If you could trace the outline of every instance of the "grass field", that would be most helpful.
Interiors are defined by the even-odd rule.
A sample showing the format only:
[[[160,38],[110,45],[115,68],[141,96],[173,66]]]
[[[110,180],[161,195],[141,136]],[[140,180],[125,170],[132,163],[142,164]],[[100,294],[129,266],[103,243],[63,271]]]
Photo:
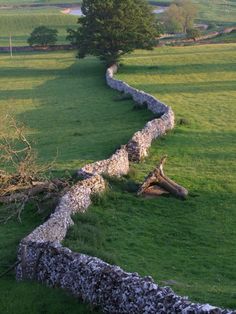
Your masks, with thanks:
[[[136,271],[143,275],[150,275],[161,284],[171,284],[174,290],[183,295],[189,295],[192,300],[236,309],[236,290],[235,286],[236,272],[236,216],[235,205],[236,201],[235,158],[235,126],[236,112],[235,107],[236,89],[235,60],[235,44],[156,49],[152,52],[137,52],[124,59],[124,65],[117,76],[135,87],[155,95],[174,109],[177,123],[175,130],[160,140],[155,142],[149,156],[142,164],[134,165],[130,176],[122,180],[110,180],[110,192],[95,200],[95,205],[90,208],[87,214],[75,216],[76,224],[68,234],[65,244],[74,250],[86,252],[93,255],[97,255],[130,271]],[[165,197],[158,199],[144,199],[134,196],[138,185],[164,154],[168,154],[169,158],[166,167],[166,174],[190,190],[190,196],[185,202],[171,197]],[[179,119],[184,119],[186,124],[178,124]]]
[[[1,54],[0,59],[1,76],[0,81],[0,118],[8,112],[15,116],[17,120],[25,123],[28,128],[28,135],[38,150],[40,160],[44,162],[52,161],[57,154],[58,155],[54,170],[56,175],[61,175],[66,170],[74,170],[83,164],[108,157],[122,143],[126,143],[135,130],[139,129],[152,115],[145,111],[141,113],[133,109],[133,104],[130,100],[118,101],[118,93],[107,87],[104,80],[105,68],[94,58],[89,58],[83,61],[76,60],[74,53],[59,52],[57,53],[25,54],[16,54],[12,60],[5,54]],[[77,301],[61,292],[46,289],[40,285],[31,283],[17,284],[12,273],[0,279],[0,313],[16,314],[37,313],[89,313],[89,308],[81,305]],[[5,225],[0,225],[0,274],[15,262],[16,256],[16,249],[20,240],[44,220],[49,211],[40,215],[35,212],[35,208],[30,208],[22,218],[22,224],[12,221]]]
[[[57,169],[75,169],[83,163],[104,158],[114,151],[118,145],[127,141],[131,134],[150,118],[151,114],[147,112],[142,115],[132,109],[132,103],[128,101],[115,101],[117,93],[107,88],[103,76],[105,69],[95,58],[90,58],[76,62],[75,53],[58,53],[43,54],[17,54],[12,60],[6,55],[2,54],[0,61],[1,73],[0,84],[1,88],[0,109],[0,115],[7,111],[11,112],[21,121],[27,125],[32,138],[36,141],[40,159],[46,162],[53,159],[58,149],[58,156]],[[109,137],[104,137],[103,133],[109,131]],[[112,120],[112,128],[110,128]]]
[[[133,165],[130,176],[120,181],[114,180],[110,182],[110,192],[101,198],[97,198],[87,214],[75,216],[76,227],[70,231],[65,244],[76,250],[99,256],[107,261],[115,263],[130,271],[137,271],[143,275],[152,275],[160,284],[172,283],[174,290],[195,300],[232,308],[236,308],[236,291],[235,287],[236,271],[235,229],[236,219],[235,207],[236,198],[234,149],[235,145],[235,98],[236,94],[235,57],[236,44],[177,48],[163,48],[150,52],[138,52],[124,59],[124,65],[118,76],[136,87],[154,94],[173,108],[178,120],[184,117],[186,125],[177,124],[176,129],[167,136],[154,144],[147,160],[139,165]],[[9,112],[28,126],[28,134],[38,150],[40,161],[48,162],[58,155],[54,170],[55,174],[60,176],[66,170],[71,171],[88,162],[108,157],[122,143],[126,143],[134,131],[140,128],[152,116],[145,111],[134,111],[132,101],[118,101],[117,93],[107,88],[103,79],[104,69],[93,57],[82,61],[75,61],[73,52],[44,54],[15,54],[12,60],[5,54],[0,55],[1,76],[0,81],[0,117]],[[15,283],[13,271],[0,279],[0,312],[8,314],[43,313],[88,313],[96,311],[58,290],[48,289],[35,283]],[[77,17],[61,14],[58,8],[0,10],[0,46],[8,45],[9,35],[12,34],[13,46],[26,45],[29,34],[35,26],[44,25],[59,29],[59,43],[65,43],[66,29],[76,25]],[[190,198],[184,202],[170,198],[154,200],[137,198],[134,193],[138,185],[165,152],[170,155],[165,172],[190,190]],[[0,274],[15,262],[18,241],[45,220],[50,209],[40,215],[29,207],[23,216],[23,224],[13,221],[0,226]],[[226,5],[219,0],[198,0],[200,21],[209,21],[225,26],[235,23],[236,1],[227,1]],[[34,1],[30,0],[0,0],[0,4],[71,3],[76,1],[62,0]],[[235,34],[222,36],[224,41],[235,41]],[[223,41],[218,36],[215,41]]]
[[[61,13],[59,7],[46,7],[47,4],[76,3],[81,3],[81,1],[57,0],[39,1],[33,1],[29,0],[21,1],[12,0],[10,1],[0,0],[0,5],[5,4],[33,4],[38,3],[45,4],[45,7],[37,8],[22,8],[7,10],[0,10],[0,28],[1,32],[0,37],[0,46],[9,46],[9,36],[12,35],[13,46],[27,45],[27,39],[34,28],[41,25],[46,25],[46,26],[58,29],[59,33],[58,43],[61,44],[68,43],[65,38],[66,38],[68,28],[76,28],[77,17],[68,15]],[[196,0],[195,2],[198,6],[198,10],[199,12],[197,22],[210,23],[213,28],[214,29],[235,25],[236,17],[236,1],[227,1],[222,4],[222,0]]]
[[[222,27],[226,27],[231,25],[235,25],[236,21],[236,2],[233,0],[224,0],[226,1],[218,0],[192,0],[193,3],[196,4],[198,12],[197,22],[201,22],[213,25]],[[170,0],[163,0],[161,1],[155,0],[150,2],[160,4],[162,3],[165,5],[170,4],[174,1]]]
[[[199,14],[199,18],[204,21],[209,22],[217,23],[217,24],[225,26],[233,24],[235,25],[236,19],[236,2],[233,0],[221,1],[223,0],[196,0],[198,1],[194,1],[198,6]]]
[[[114,180],[110,182],[111,189],[109,193],[97,199],[87,214],[74,217],[78,225],[69,234],[65,244],[76,250],[99,256],[130,271],[137,271],[143,275],[152,275],[160,284],[172,283],[174,290],[182,294],[187,294],[194,300],[236,308],[235,276],[236,272],[235,227],[236,219],[235,206],[235,164],[234,160],[235,134],[235,51],[236,44],[174,48],[168,47],[157,49],[152,52],[137,52],[124,60],[119,76],[130,84],[153,94],[174,108],[178,120],[184,117],[186,125],[177,124],[176,129],[153,146],[148,159],[140,165],[133,165],[130,176],[120,181]],[[145,111],[134,111],[132,101],[118,101],[117,93],[107,88],[103,79],[104,69],[94,57],[81,61],[75,61],[73,53],[60,52],[44,54],[16,54],[12,60],[5,54],[0,55],[1,76],[0,117],[9,112],[27,124],[29,137],[34,141],[42,162],[51,161],[58,154],[54,175],[61,175],[66,170],[74,170],[85,163],[107,157],[122,143],[126,143],[134,131],[140,128],[152,116]],[[1,298],[0,313],[19,313],[89,313],[90,308],[81,304],[63,292],[49,289],[34,283],[15,283],[14,273],[2,277],[0,283]],[[170,156],[165,170],[168,175],[190,190],[190,198],[184,202],[170,198],[142,200],[134,195],[137,186],[165,152]],[[44,220],[50,210],[39,216],[33,208],[28,208],[21,224],[13,221],[0,226],[0,273],[15,262],[16,249],[20,239]],[[19,21],[14,27],[19,28]]]
[[[76,27],[77,17],[61,13],[59,8],[35,8],[33,9],[24,9],[4,10],[0,11],[0,27],[1,31],[0,40],[0,46],[5,46],[9,45],[9,37],[11,33],[12,38],[12,42],[13,46],[17,46],[28,45],[27,39],[35,27],[42,25],[52,28],[58,29],[58,44],[65,43],[70,43],[66,39],[67,33],[67,29],[72,27]]]

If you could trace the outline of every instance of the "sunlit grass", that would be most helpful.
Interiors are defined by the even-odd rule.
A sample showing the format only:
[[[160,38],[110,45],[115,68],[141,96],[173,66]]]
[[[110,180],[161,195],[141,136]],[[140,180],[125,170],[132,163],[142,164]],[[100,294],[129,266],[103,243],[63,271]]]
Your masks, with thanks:
[[[115,150],[121,143],[126,143],[133,132],[139,128],[151,117],[150,113],[144,111],[142,115],[138,112],[133,110],[133,104],[130,100],[122,101],[116,101],[118,94],[107,87],[104,80],[105,68],[94,57],[81,61],[75,59],[75,53],[63,53],[35,54],[19,54],[14,56],[12,60],[6,55],[2,55],[0,62],[1,69],[0,86],[1,91],[0,102],[0,114],[11,113],[19,120],[26,124],[32,139],[36,143],[39,153],[39,158],[45,162],[50,161],[58,154],[57,169],[74,169],[87,162],[105,158]],[[104,137],[104,133],[110,135]]]
[[[236,252],[235,246],[236,236],[236,218],[235,205],[236,201],[235,126],[236,113],[235,106],[236,93],[235,52],[236,45],[216,45],[208,46],[156,49],[152,52],[144,52],[138,51],[124,59],[118,77],[133,86],[150,93],[172,107],[176,115],[176,128],[165,137],[155,142],[150,151],[150,155],[142,164],[134,165],[130,177],[120,181],[112,180],[110,191],[95,202],[86,215],[76,215],[75,224],[64,243],[73,249],[94,254],[118,264],[128,271],[137,271],[143,275],[151,275],[162,285],[172,281],[174,290],[183,295],[189,295],[192,300],[227,307],[236,308],[235,296]],[[190,195],[186,202],[172,198],[142,199],[134,195],[138,185],[165,153],[169,156],[166,166],[166,174],[190,190]],[[177,124],[183,118],[186,124]]]
[[[53,28],[58,30],[58,44],[70,43],[66,39],[67,33],[67,29],[70,28],[76,27],[77,17],[61,13],[59,8],[51,8],[48,7],[44,8],[39,8],[6,10],[0,10],[0,27],[1,31],[0,38],[0,46],[5,46],[9,45],[9,37],[11,34],[12,40],[12,45],[17,46],[28,45],[27,40],[34,28],[39,26],[44,25],[48,27]]]

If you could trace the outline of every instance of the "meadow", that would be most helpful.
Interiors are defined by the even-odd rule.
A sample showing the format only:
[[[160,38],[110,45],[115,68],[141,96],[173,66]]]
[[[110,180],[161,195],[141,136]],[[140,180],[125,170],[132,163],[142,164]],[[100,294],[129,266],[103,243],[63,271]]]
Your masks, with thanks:
[[[27,40],[30,34],[34,28],[39,26],[44,25],[48,27],[58,29],[58,44],[67,44],[70,42],[66,41],[67,29],[70,28],[76,27],[77,20],[76,16],[67,15],[60,12],[61,8],[51,7],[53,8],[46,7],[42,8],[25,8],[6,10],[0,10],[0,27],[1,31],[0,40],[0,46],[9,46],[9,36],[12,35],[12,46],[21,46],[28,45]]]
[[[235,25],[236,15],[236,2],[233,0],[221,1],[223,0],[191,0],[197,6],[198,14],[197,18],[197,22],[210,24],[213,28],[216,26],[226,27],[231,25]],[[165,6],[170,4],[174,1],[170,0],[153,0],[149,2],[153,3],[151,4],[165,5]]]
[[[57,0],[39,1],[23,0],[19,1],[13,0],[8,1],[0,0],[0,5],[15,5],[19,6],[9,9],[0,9],[0,28],[1,32],[0,37],[0,46],[9,46],[9,36],[12,35],[12,42],[13,46],[18,46],[27,45],[27,39],[34,28],[41,25],[44,25],[58,30],[58,44],[64,44],[69,42],[66,41],[67,31],[68,28],[76,28],[77,17],[61,13],[61,8],[57,6],[50,6],[54,4],[66,4],[75,3],[75,1],[67,0]],[[210,30],[235,25],[236,15],[236,5],[235,1],[229,1],[222,3],[221,0],[197,0],[193,2],[196,3],[198,10],[198,17],[196,22],[201,23],[206,23],[210,25]],[[39,4],[46,5],[43,7],[29,7],[33,4]],[[172,1],[162,1],[160,3],[168,4]],[[77,0],[76,3],[80,4],[82,2]],[[21,5],[26,5],[26,7],[18,7]],[[155,2],[159,4],[159,0]]]
[[[175,130],[153,144],[149,156],[142,164],[133,164],[129,176],[120,180],[109,179],[110,189],[105,195],[94,199],[94,204],[86,214],[75,216],[76,225],[69,233],[65,244],[77,251],[96,255],[129,271],[137,271],[142,275],[150,275],[162,285],[171,285],[175,291],[189,296],[196,301],[206,302],[236,309],[235,276],[236,272],[235,229],[236,218],[235,209],[235,164],[234,157],[235,137],[235,44],[222,45],[174,48],[166,47],[147,52],[138,51],[124,59],[118,76],[130,84],[155,95],[174,109],[177,123]],[[105,68],[93,57],[81,61],[75,60],[75,53],[67,52],[25,54],[13,52],[13,60],[5,54],[0,54],[0,116],[10,113],[27,126],[27,133],[38,152],[40,162],[50,162],[56,157],[53,172],[54,176],[63,176],[67,172],[71,173],[86,163],[105,158],[111,155],[120,144],[124,143],[153,116],[145,110],[135,111],[131,100],[121,100],[118,93],[106,87],[104,78]],[[16,283],[13,271],[0,278],[0,313],[86,313],[97,312],[62,291],[47,288],[36,283]],[[0,46],[6,46],[11,32],[14,45],[27,45],[26,41],[33,28],[42,24],[59,29],[59,43],[65,43],[66,28],[76,26],[77,17],[61,14],[59,8],[46,8],[0,10]],[[46,219],[52,208],[48,208],[41,214],[30,206],[23,213],[22,222],[12,221],[0,226],[0,274],[15,262],[18,243],[27,234]],[[147,199],[137,198],[135,194],[138,185],[159,160],[162,155],[167,153],[169,157],[166,166],[166,174],[190,190],[190,197],[184,202],[173,198]],[[227,1],[228,6],[223,7],[220,0],[208,1],[198,0],[200,10],[199,21],[210,21],[227,26],[235,22],[235,1]],[[0,4],[72,3],[66,0],[30,1],[0,0]],[[233,41],[235,34],[230,34],[228,38]]]
[[[140,164],[133,164],[130,174],[121,180],[110,179],[110,190],[102,196],[95,198],[93,205],[86,214],[75,216],[76,225],[71,229],[64,244],[75,250],[98,256],[108,261],[119,265],[128,271],[136,271],[143,275],[150,275],[162,285],[169,285],[181,295],[189,295],[192,300],[236,309],[236,292],[235,285],[236,265],[235,232],[236,218],[235,205],[236,201],[235,158],[235,121],[236,115],[235,106],[236,86],[235,63],[235,43],[227,45],[217,45],[155,49],[153,52],[137,52],[125,58],[119,72],[118,77],[133,86],[152,94],[172,107],[176,115],[176,126],[174,130],[153,144],[148,158]],[[144,199],[136,196],[137,188],[144,178],[155,166],[164,154],[168,154],[168,161],[166,165],[166,173],[177,182],[189,189],[190,194],[187,200],[183,201],[169,197],[156,199]]]
[[[198,13],[198,18],[202,21],[208,23],[213,23],[227,27],[228,26],[234,24],[235,26],[236,10],[236,2],[233,0],[221,1],[223,0],[196,0],[198,1],[193,1],[197,4],[199,15]]]
[[[88,162],[106,158],[122,143],[126,143],[133,133],[144,125],[151,117],[151,113],[135,111],[131,100],[119,101],[119,94],[106,86],[104,77],[105,69],[103,65],[94,58],[77,61],[74,52],[56,52],[54,53],[28,54],[19,53],[11,59],[5,54],[0,54],[0,66],[1,70],[0,85],[1,92],[0,101],[0,118],[9,113],[26,126],[27,135],[37,151],[40,162],[44,163],[49,162],[56,158],[52,174],[61,177],[67,172],[72,173],[81,166]],[[0,313],[7,313],[70,313],[89,313],[90,308],[80,304],[70,296],[60,291],[55,291],[34,283],[16,283],[13,271],[0,279]],[[22,224],[16,221],[11,221],[6,224],[0,224],[0,274],[16,261],[16,250],[20,240],[46,219],[52,208],[46,208],[43,213],[38,214],[36,209],[29,206],[22,217]],[[4,209],[0,208],[0,216],[4,216]],[[6,134],[11,133],[8,127]],[[0,164],[0,168],[5,166]]]

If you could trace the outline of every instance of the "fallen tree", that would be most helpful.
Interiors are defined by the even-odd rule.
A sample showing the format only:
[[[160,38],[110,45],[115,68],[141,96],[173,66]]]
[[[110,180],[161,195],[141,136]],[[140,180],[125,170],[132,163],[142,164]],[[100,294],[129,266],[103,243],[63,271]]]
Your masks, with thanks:
[[[171,194],[179,198],[184,199],[187,197],[188,193],[187,189],[186,189],[175,182],[166,176],[163,169],[167,156],[164,156],[161,160],[160,162],[154,170],[147,176],[137,192],[138,195],[151,196],[158,196],[164,194]]]
[[[52,166],[53,163],[43,165],[39,164],[36,151],[33,149],[31,144],[25,135],[25,130],[24,126],[19,126],[13,117],[6,116],[3,120],[6,128],[11,135],[5,136],[6,132],[2,131],[0,137],[0,164],[3,164],[4,170],[0,170],[0,203],[4,204],[4,208],[6,213],[3,218],[0,219],[0,222],[6,222],[11,218],[17,216],[20,221],[21,219],[21,214],[26,204],[33,201],[39,209],[41,203],[49,199],[55,200],[61,196],[70,185],[67,180],[59,179],[52,179],[47,174]]]

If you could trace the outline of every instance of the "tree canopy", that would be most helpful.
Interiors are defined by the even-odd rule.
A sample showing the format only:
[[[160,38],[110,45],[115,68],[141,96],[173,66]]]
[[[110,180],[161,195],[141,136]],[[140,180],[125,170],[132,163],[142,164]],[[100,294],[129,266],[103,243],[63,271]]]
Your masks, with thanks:
[[[32,46],[35,45],[46,46],[55,44],[57,41],[57,36],[58,32],[56,29],[52,29],[45,26],[39,26],[34,29],[30,35],[30,36],[27,41],[31,47]]]
[[[176,0],[171,4],[165,12],[164,17],[164,21],[165,27],[167,31],[175,33],[182,32],[186,33],[188,29],[193,29],[193,24],[194,20],[196,17],[197,13],[197,9],[196,5],[191,2],[191,0]]]
[[[84,0],[81,9],[84,16],[80,17],[78,21],[79,26],[77,30],[68,30],[69,34],[68,39],[78,47],[78,57],[83,58],[89,54],[97,56],[108,65],[118,62],[121,56],[138,48],[143,49],[151,49],[156,43],[156,38],[159,34],[158,29],[158,24],[156,18],[151,9],[145,0]]]

